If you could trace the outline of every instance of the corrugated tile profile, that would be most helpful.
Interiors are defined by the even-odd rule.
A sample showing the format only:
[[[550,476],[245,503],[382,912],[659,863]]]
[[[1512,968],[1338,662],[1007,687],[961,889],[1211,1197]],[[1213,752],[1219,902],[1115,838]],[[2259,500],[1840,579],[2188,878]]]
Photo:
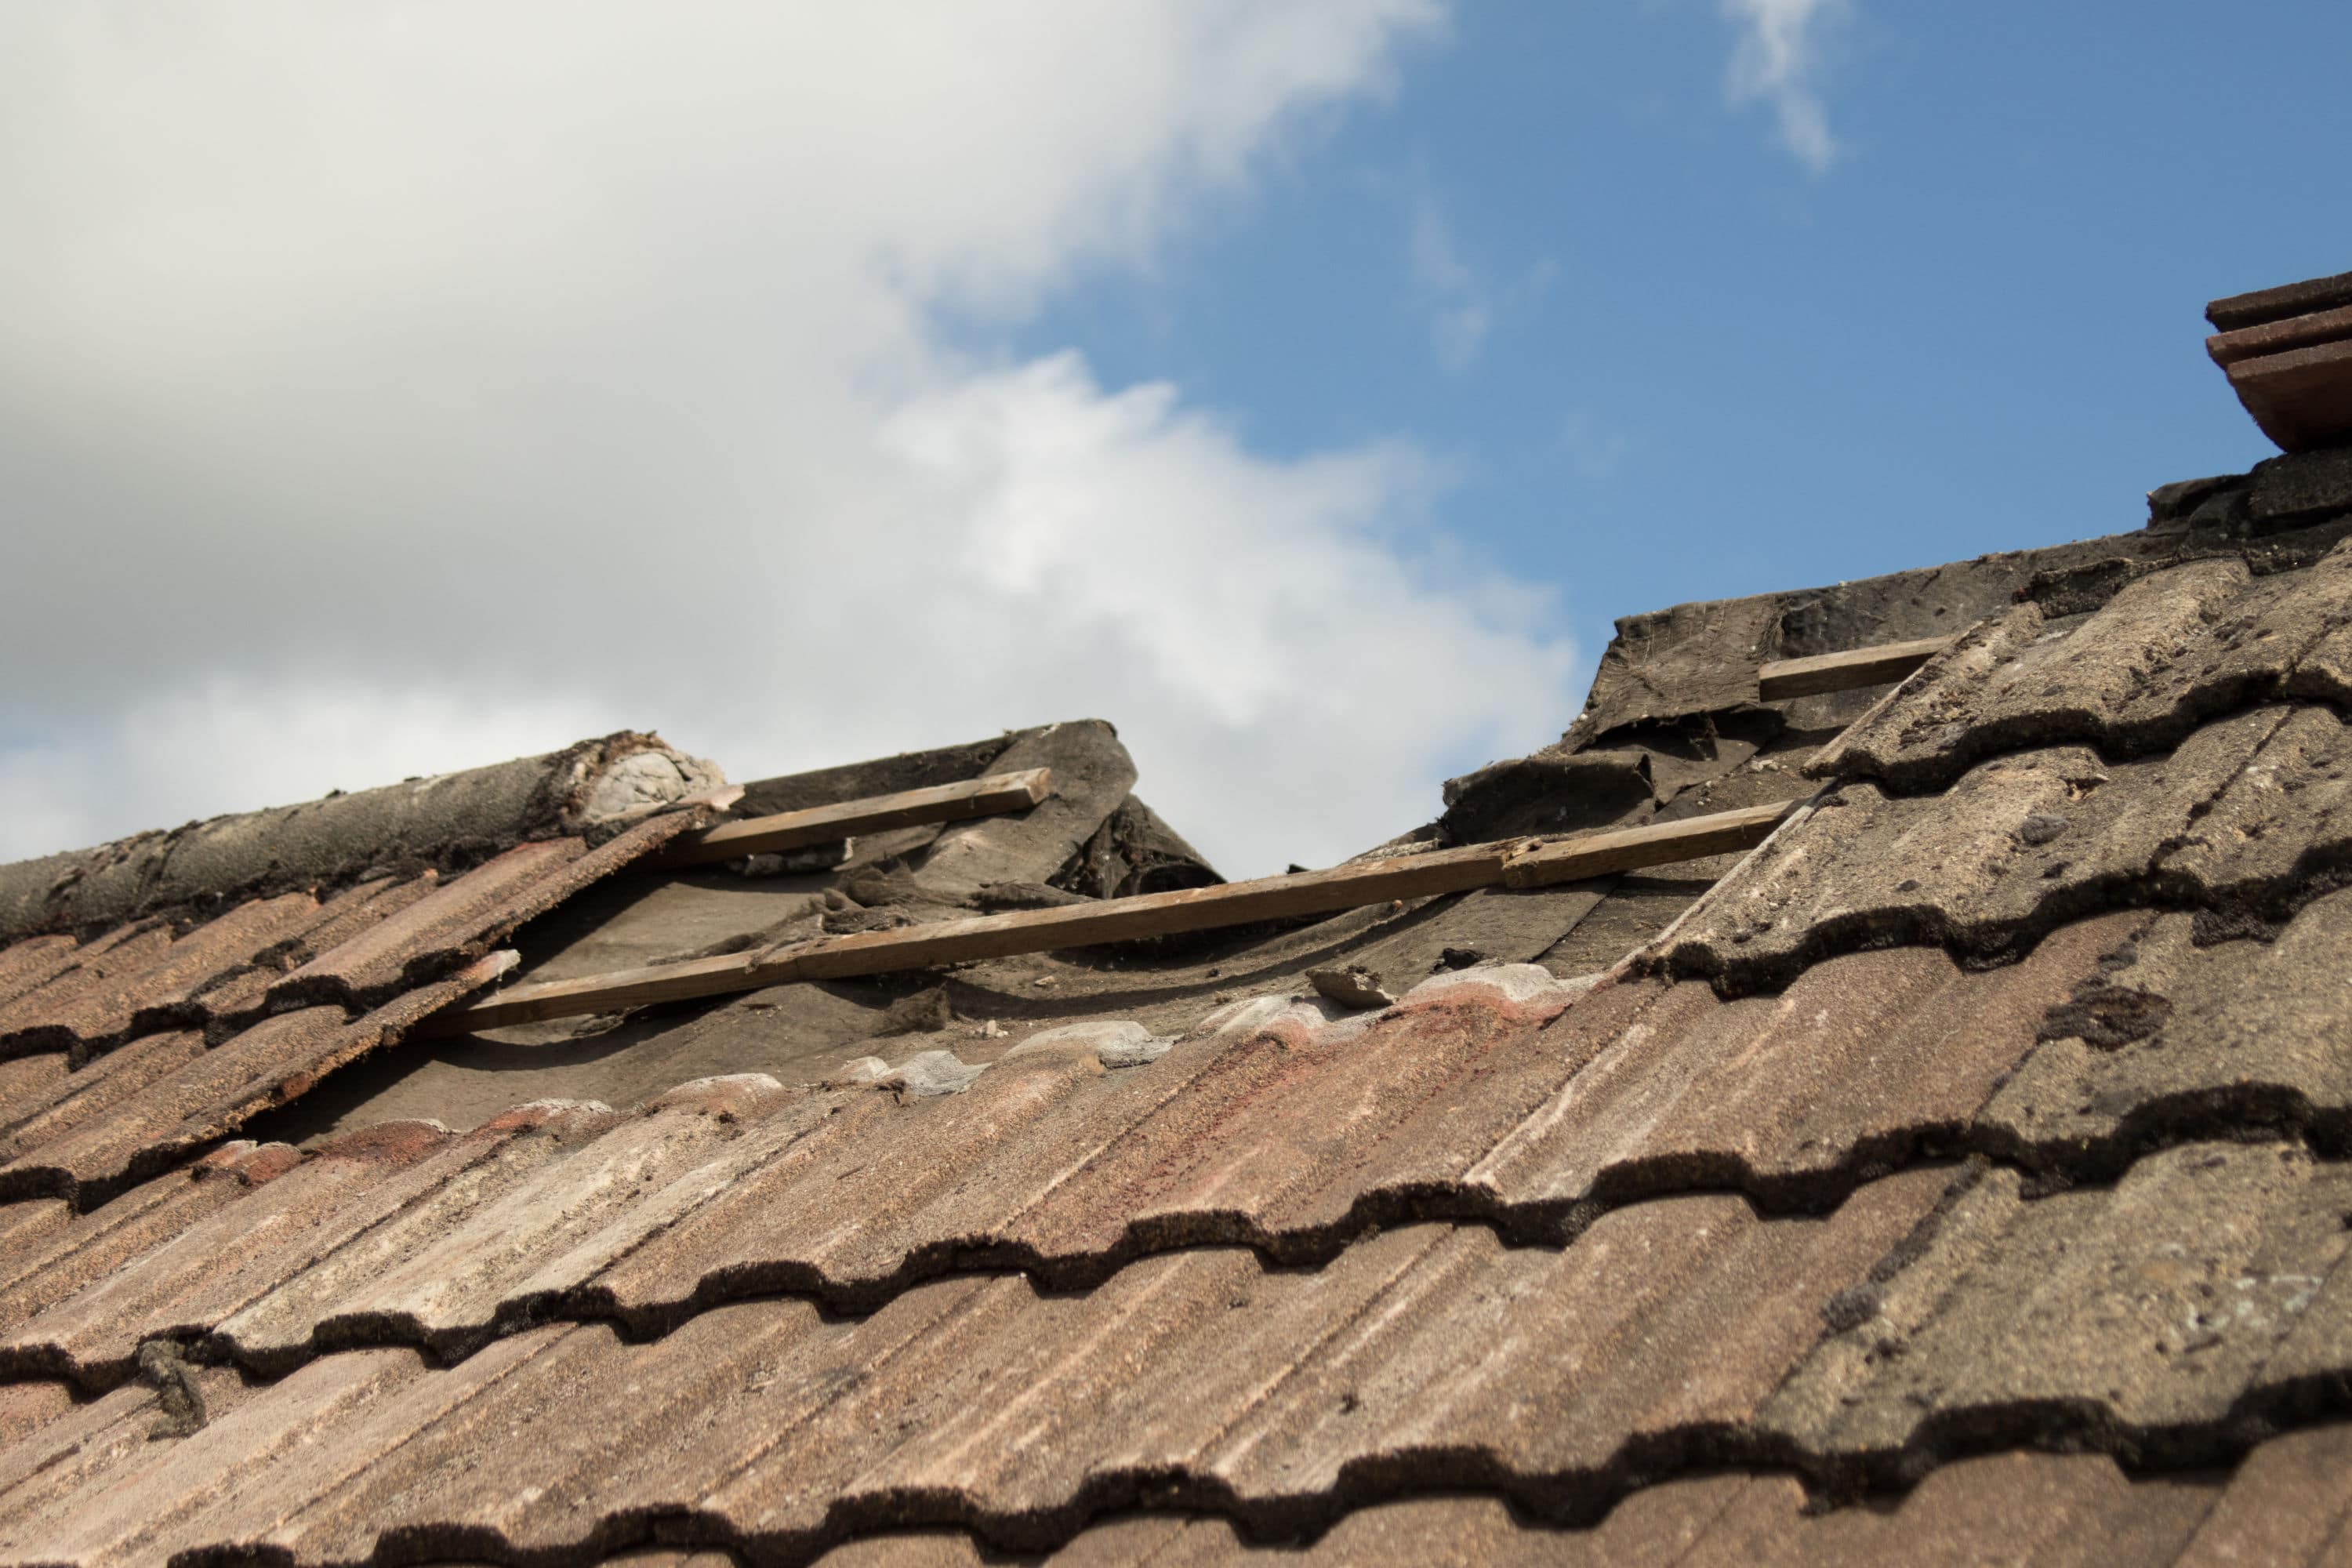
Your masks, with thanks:
[[[1434,1498],[1381,1504],[1351,1513],[1309,1545],[1250,1542],[1224,1518],[1140,1516],[1093,1526],[1044,1560],[1055,1568],[1209,1568],[1227,1564],[1390,1564],[1425,1568],[1875,1568],[1893,1563],[1938,1568],[2026,1563],[2059,1568],[2318,1568],[2341,1561],[2339,1538],[2352,1498],[2352,1427],[2327,1426],[2267,1441],[2225,1479],[2163,1476],[2135,1480],[2105,1456],[2009,1452],[1959,1461],[1935,1472],[1895,1503],[1823,1509],[1789,1475],[1724,1475],[1664,1483],[1631,1494],[1597,1524],[1577,1530],[1547,1526],[1487,1498]],[[974,1568],[1005,1560],[962,1531],[881,1534],[840,1546],[816,1559],[818,1568]],[[730,1568],[726,1553],[649,1549],[606,1560],[611,1568]]]
[[[237,907],[175,939],[161,925],[124,927],[75,948],[61,938],[32,938],[14,972],[47,977],[5,1005],[0,1066],[0,1199],[57,1197],[87,1206],[233,1132],[256,1112],[301,1095],[331,1071],[392,1041],[416,1021],[504,973],[486,953],[524,921],[695,824],[693,813],[671,813],[632,826],[593,850],[578,837],[522,844],[454,879],[369,881],[324,901],[296,892]]]
[[[1555,1523],[1591,1524],[1650,1479],[1733,1465],[1785,1470],[1831,1489],[1901,1487],[1950,1460],[2023,1443],[2098,1448],[2174,1466],[2229,1463],[2346,1371],[2345,1214],[2352,1174],[2284,1144],[2190,1144],[2146,1160],[2116,1186],[2024,1202],[2012,1180],[1924,1169],[1868,1184],[1823,1217],[1765,1220],[1735,1196],[1691,1195],[1612,1212],[1565,1248],[1511,1247],[1485,1227],[1408,1226],[1361,1240],[1321,1269],[1271,1268],[1248,1251],[1199,1247],[1137,1262],[1087,1292],[1044,1293],[1019,1276],[934,1280],[856,1319],[776,1299],[722,1307],[642,1344],[601,1323],[530,1328],[441,1369],[407,1349],[358,1349],[316,1360],[266,1387],[226,1387],[200,1441],[151,1443],[155,1394],[137,1384],[44,1420],[9,1449],[0,1474],[0,1550],[9,1560],[97,1563],[264,1552],[299,1563],[362,1563],[398,1553],[551,1561],[596,1556],[664,1534],[791,1562],[870,1530],[953,1525],[1009,1549],[1051,1550],[1105,1515],[1137,1507],[1220,1514],[1261,1537],[1315,1534],[1372,1502],[1435,1491],[1483,1493]]]
[[[0,1363],[102,1385],[130,1375],[142,1340],[173,1335],[270,1374],[350,1344],[406,1342],[453,1357],[549,1318],[618,1321],[632,1334],[661,1334],[730,1300],[783,1293],[865,1311],[942,1275],[1018,1271],[1055,1290],[1096,1286],[1139,1259],[1192,1246],[1241,1246],[1280,1266],[1323,1265],[1381,1227],[1435,1219],[1488,1227],[1509,1246],[1568,1246],[1607,1212],[1684,1194],[1737,1193],[1769,1215],[1824,1213],[1879,1172],[1973,1153],[2038,1186],[2121,1178],[2139,1155],[2186,1140],[2290,1131],[2295,1145],[2332,1158],[2352,1151],[2352,996],[2309,980],[2343,942],[2351,891],[2313,903],[2277,942],[2198,946],[2190,916],[2126,911],[2062,928],[2019,964],[1969,972],[1935,948],[1866,952],[1817,965],[1784,994],[1725,1002],[1705,983],[1634,978],[1577,987],[1527,965],[1462,971],[1373,1016],[1274,996],[1226,1006],[1144,1065],[1106,1071],[1097,1031],[1061,1031],[981,1072],[963,1093],[920,1098],[866,1085],[788,1087],[754,1074],[688,1085],[633,1115],[591,1104],[531,1106],[463,1136],[415,1129],[330,1146],[129,1266],[84,1244],[155,1199],[137,1188],[42,1242],[42,1276],[88,1284],[36,1312],[1,1312]]]
[[[2195,912],[2200,940],[2273,933],[2352,872],[2352,736],[2345,722],[2341,656],[2352,648],[2352,557],[2340,547],[2310,570],[2264,578],[2250,606],[2235,563],[2200,563],[2139,580],[2084,622],[2044,632],[2030,604],[1940,655],[1813,764],[1832,782],[1809,810],[1725,879],[1638,963],[1677,975],[1706,975],[1728,993],[1777,989],[1832,955],[1898,943],[1937,943],[1972,964],[2012,961],[2060,925],[2104,910],[2139,907]]]

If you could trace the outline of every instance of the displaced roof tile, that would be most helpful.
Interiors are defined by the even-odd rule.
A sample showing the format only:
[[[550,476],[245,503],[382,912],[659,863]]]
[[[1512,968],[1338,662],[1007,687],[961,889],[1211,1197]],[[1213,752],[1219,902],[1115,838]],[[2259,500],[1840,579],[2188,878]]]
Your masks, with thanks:
[[[519,845],[461,877],[443,884],[389,918],[374,923],[299,967],[272,986],[269,999],[275,1007],[328,1001],[356,1006],[413,982],[413,965],[441,964],[493,929],[511,927],[510,908],[536,884],[581,857],[585,847],[578,839],[559,838]]]

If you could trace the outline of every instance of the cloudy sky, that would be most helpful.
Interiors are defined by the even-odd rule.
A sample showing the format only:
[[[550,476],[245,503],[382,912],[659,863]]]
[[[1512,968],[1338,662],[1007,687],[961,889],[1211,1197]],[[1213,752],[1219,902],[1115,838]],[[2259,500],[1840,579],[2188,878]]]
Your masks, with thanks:
[[[1153,803],[1233,875],[1330,861],[1431,816],[1442,777],[1552,739],[1572,717],[1612,616],[1682,600],[1803,584],[2135,526],[2141,489],[2263,455],[2198,347],[2206,297],[2352,266],[2342,6],[1895,5],[1881,0],[1619,0],[1450,7],[1439,0],[1018,0],[871,5],[0,4],[0,858],[546,748],[622,726],[653,728],[747,778],[1085,714],[1118,722]]]

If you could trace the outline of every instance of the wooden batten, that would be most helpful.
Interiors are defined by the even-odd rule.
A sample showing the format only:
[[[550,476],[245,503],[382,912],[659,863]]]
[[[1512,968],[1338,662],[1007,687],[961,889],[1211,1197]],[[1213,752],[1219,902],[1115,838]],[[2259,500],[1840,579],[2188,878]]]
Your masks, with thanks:
[[[1504,883],[1510,888],[1530,888],[1592,878],[1753,848],[1800,803],[1787,801],[1620,831],[1587,836],[1536,846],[1512,857],[1506,864]]]
[[[720,861],[835,841],[852,837],[908,826],[949,823],[1029,809],[1053,792],[1052,770],[1043,767],[727,823],[682,837],[646,864],[671,868]]]
[[[1552,842],[1517,839],[1398,857],[1237,883],[845,935],[755,953],[734,954],[514,987],[438,1016],[422,1032],[447,1034],[740,993],[793,982],[846,978],[1202,931],[1498,886],[1530,887],[1726,853],[1759,843],[1795,803],[1786,803]]]
[[[1759,670],[1759,700],[1769,701],[1881,685],[1904,679],[1952,641],[1947,637],[1893,643],[1842,652],[1764,664]]]

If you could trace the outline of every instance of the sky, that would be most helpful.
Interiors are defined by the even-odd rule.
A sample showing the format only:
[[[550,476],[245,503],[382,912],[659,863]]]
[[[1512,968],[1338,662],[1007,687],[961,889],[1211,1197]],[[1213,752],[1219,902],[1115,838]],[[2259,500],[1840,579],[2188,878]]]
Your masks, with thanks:
[[[653,729],[742,780],[1087,715],[1117,722],[1152,804],[1231,876],[1331,862],[1433,816],[1443,778],[1553,740],[1574,716],[1613,617],[1690,600],[1790,588],[2137,527],[2154,484],[2246,467],[2270,452],[2200,352],[2206,299],[2352,267],[2352,206],[2336,164],[2352,138],[2352,8],[2324,5],[1859,0],[1017,0],[870,5],[0,3],[0,859],[551,748],[621,727]]]

